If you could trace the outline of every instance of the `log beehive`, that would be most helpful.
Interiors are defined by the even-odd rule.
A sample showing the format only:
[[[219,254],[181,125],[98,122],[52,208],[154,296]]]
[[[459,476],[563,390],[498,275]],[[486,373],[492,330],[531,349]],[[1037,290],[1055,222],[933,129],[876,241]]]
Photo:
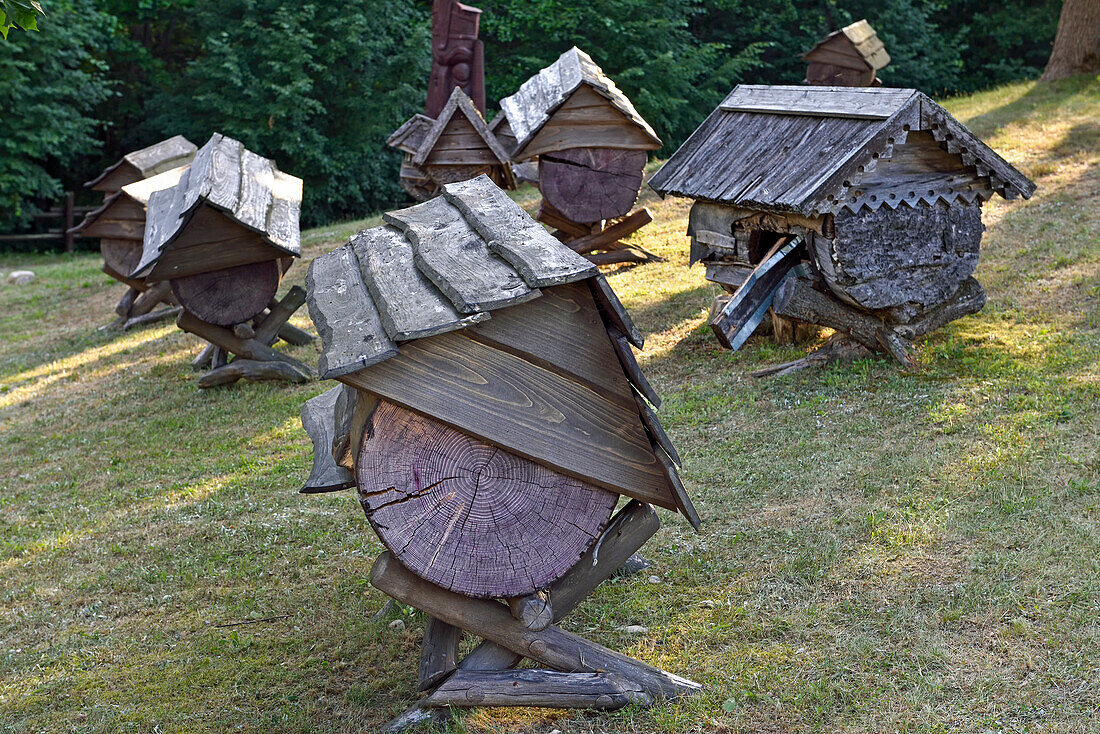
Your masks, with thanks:
[[[104,170],[98,177],[85,183],[86,187],[109,196],[121,190],[125,185],[148,178],[188,163],[194,157],[197,147],[183,136],[175,136],[150,146],[130,153]]]
[[[866,20],[860,20],[828,35],[802,56],[808,65],[805,82],[813,85],[862,87],[878,85],[877,72],[889,64],[890,58],[883,43]]]
[[[388,550],[375,562],[370,581],[390,596],[430,614],[419,667],[420,689],[430,694],[385,729],[394,732],[416,722],[439,719],[438,706],[500,705],[616,708],[632,703],[645,704],[693,692],[699,686],[563,632],[554,625],[656,531],[658,524],[650,503],[683,513],[696,528],[700,522],[678,476],[679,457],[649,404],[660,401],[639,368],[630,345],[641,346],[641,336],[596,267],[557,241],[485,176],[444,186],[438,198],[383,216],[386,225],[357,233],[347,244],[314,260],[307,276],[310,313],[324,342],[318,370],[343,384],[305,403],[301,421],[314,442],[314,466],[303,493],[356,488],[368,520]],[[462,629],[486,639],[469,656],[457,660]],[[547,669],[512,671],[525,656]],[[612,519],[620,494],[634,499]]]
[[[905,346],[894,337],[911,338],[982,307],[985,295],[972,275],[977,262],[982,231],[981,204],[996,193],[1010,199],[1030,196],[1035,186],[932,100],[914,89],[742,86],[735,88],[650,181],[656,192],[695,198],[688,222],[692,262],[703,261],[709,278],[735,294],[711,322],[724,345],[740,344],[772,304],[775,313],[846,331],[867,347],[901,353]],[[807,306],[805,288],[816,289],[815,308]]]
[[[588,55],[575,46],[521,85],[515,94],[500,100],[501,110],[490,127],[518,163],[538,159],[539,187],[544,199],[542,220],[559,230],[559,237],[574,247],[573,239],[582,239],[578,252],[605,250],[595,261],[608,262],[655,259],[649,253],[617,243],[618,237],[623,237],[649,221],[648,215],[635,219],[633,228],[593,242],[585,239],[604,230],[604,221],[625,217],[635,205],[642,182],[648,152],[662,147],[661,140],[625,95]]]

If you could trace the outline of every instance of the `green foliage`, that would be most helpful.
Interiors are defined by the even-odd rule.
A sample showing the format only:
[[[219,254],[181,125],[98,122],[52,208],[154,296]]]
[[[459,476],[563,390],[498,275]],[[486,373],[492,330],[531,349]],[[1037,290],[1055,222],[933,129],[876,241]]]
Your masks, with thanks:
[[[423,9],[406,0],[357,0],[332,7],[289,0],[228,0],[197,5],[190,18],[194,36],[201,39],[196,55],[167,86],[151,95],[147,120],[140,126],[149,141],[181,133],[200,145],[215,131],[240,139],[248,148],[277,161],[281,169],[305,179],[304,224],[357,216],[402,199],[396,175],[400,155],[386,149],[385,138],[411,115],[422,110],[429,67],[430,19]]]
[[[0,62],[0,102],[17,113],[6,140],[0,141],[0,230],[25,221],[32,202],[54,200],[62,189],[73,189],[127,152],[179,133],[200,144],[216,131],[231,135],[305,180],[304,225],[361,217],[406,199],[397,182],[400,155],[384,146],[387,135],[423,106],[430,67],[430,0],[352,0],[337,7],[290,0],[76,0],[49,10],[40,36],[9,39]],[[672,152],[736,83],[800,83],[806,68],[799,55],[831,31],[866,16],[885,43],[893,62],[879,74],[886,85],[915,87],[937,96],[962,93],[1038,74],[1048,58],[1061,0],[1009,0],[993,5],[983,0],[666,0],[472,0],[481,9],[490,118],[499,100],[573,44],[588,52],[618,84],[666,143],[659,156]],[[0,0],[0,12],[26,7],[31,0]]]
[[[3,112],[5,133],[0,136],[0,230],[26,222],[31,214],[29,205],[38,199],[55,200],[62,191],[60,179],[67,167],[98,146],[96,131],[98,121],[92,115],[94,108],[110,93],[104,63],[95,55],[112,29],[113,19],[100,11],[92,0],[74,0],[63,5],[58,3],[42,21],[38,35],[12,34],[0,54],[0,108]]]
[[[37,30],[38,15],[44,15],[43,7],[35,0],[0,0],[0,35],[6,39],[11,28],[15,27],[24,30]]]

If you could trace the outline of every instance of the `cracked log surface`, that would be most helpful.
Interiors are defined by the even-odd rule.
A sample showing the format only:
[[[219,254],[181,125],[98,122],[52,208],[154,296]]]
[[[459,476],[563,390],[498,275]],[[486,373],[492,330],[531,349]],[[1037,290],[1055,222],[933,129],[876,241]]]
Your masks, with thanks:
[[[446,589],[473,597],[496,598],[523,596],[545,588],[568,571],[597,538],[613,512],[618,495],[558,473],[461,432],[435,420],[382,401],[367,424],[357,464],[357,486],[366,515],[386,547],[413,573]]]
[[[647,158],[645,150],[622,150],[607,148],[575,148],[545,154],[540,157],[539,173],[540,179],[539,188],[548,203],[573,222],[584,223],[617,218],[628,214],[638,197]]]
[[[890,208],[884,207],[875,212],[852,214],[845,210],[837,213],[834,220],[836,235],[828,254],[830,262],[818,264],[833,289],[863,308],[873,310],[891,308],[907,304],[919,311],[933,308],[949,299],[973,273],[977,263],[983,229],[980,204],[967,204],[960,201],[949,207],[943,205]]]
[[[204,321],[218,326],[229,327],[247,321],[263,311],[275,296],[281,279],[281,269],[277,260],[268,260],[171,279],[171,288],[179,303],[188,311]]]

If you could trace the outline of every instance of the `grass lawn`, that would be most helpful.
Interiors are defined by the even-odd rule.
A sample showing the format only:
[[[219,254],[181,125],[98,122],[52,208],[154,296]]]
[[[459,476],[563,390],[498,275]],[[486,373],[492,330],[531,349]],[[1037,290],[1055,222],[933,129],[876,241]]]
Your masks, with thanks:
[[[606,584],[563,625],[597,641],[705,684],[703,694],[673,704],[608,714],[479,710],[461,716],[448,729],[458,732],[778,732],[783,731],[1100,732],[1100,78],[1078,78],[1053,85],[1017,84],[945,104],[1040,187],[1031,201],[989,203],[979,277],[990,297],[982,313],[950,324],[920,344],[921,370],[910,375],[879,359],[754,382],[748,371],[795,358],[806,350],[754,339],[738,353],[721,352],[704,322],[716,288],[687,266],[686,201],[642,196],[656,216],[638,240],[668,262],[614,271],[609,278],[648,340],[638,358],[666,402],[659,413],[684,458],[683,477],[705,522],[701,536],[671,514],[644,552],[657,563],[652,572]],[[0,732],[373,731],[413,699],[422,617],[407,609],[373,620],[385,599],[366,579],[379,545],[352,493],[300,496],[312,452],[297,415],[302,402],[334,384],[238,386],[201,392],[188,365],[200,342],[168,323],[124,334],[101,332],[122,289],[100,273],[97,255],[0,257],[0,271],[28,267],[39,275],[32,285],[0,289]],[[305,260],[338,245],[360,222],[304,233]],[[316,346],[294,349],[299,359],[315,361]],[[287,285],[302,282],[305,264],[293,267]],[[628,625],[645,625],[643,635],[617,631]],[[303,308],[294,323],[312,329]]]

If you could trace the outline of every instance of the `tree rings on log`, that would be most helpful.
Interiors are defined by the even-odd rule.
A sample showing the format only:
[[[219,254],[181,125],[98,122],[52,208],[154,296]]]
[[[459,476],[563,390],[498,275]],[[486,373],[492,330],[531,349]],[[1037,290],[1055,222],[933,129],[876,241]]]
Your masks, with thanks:
[[[540,155],[539,170],[539,188],[548,203],[573,222],[586,223],[621,217],[629,213],[637,199],[642,182],[647,156],[645,151],[602,148],[575,148]]]
[[[367,425],[356,467],[360,499],[368,518],[383,542],[409,570],[440,587],[472,597],[495,598],[524,596],[545,588],[568,571],[601,533],[616,504],[618,495],[566,476],[491,445],[434,420],[382,400]]]
[[[278,289],[282,271],[278,260],[269,260],[171,279],[172,290],[180,304],[189,312],[210,324],[227,327],[249,320],[264,310],[274,297]]]

